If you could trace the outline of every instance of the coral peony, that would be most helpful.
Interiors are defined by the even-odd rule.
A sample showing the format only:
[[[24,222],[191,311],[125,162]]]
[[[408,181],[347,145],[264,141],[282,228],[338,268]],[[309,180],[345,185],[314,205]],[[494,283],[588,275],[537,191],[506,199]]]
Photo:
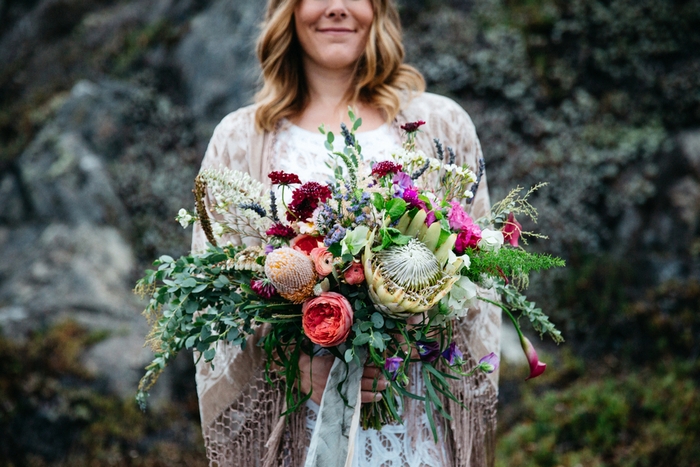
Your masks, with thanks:
[[[318,247],[311,250],[310,255],[311,258],[314,263],[315,269],[319,276],[324,277],[330,274],[333,270],[333,256],[326,247]]]
[[[319,296],[306,301],[302,306],[302,326],[307,337],[315,344],[325,347],[332,347],[343,343],[347,338],[352,327],[353,317],[353,311],[351,305],[343,295],[335,292],[325,292]]]
[[[345,270],[344,277],[347,283],[351,285],[356,285],[364,282],[365,278],[364,272],[364,268],[362,264],[358,262],[352,262],[350,266]]]

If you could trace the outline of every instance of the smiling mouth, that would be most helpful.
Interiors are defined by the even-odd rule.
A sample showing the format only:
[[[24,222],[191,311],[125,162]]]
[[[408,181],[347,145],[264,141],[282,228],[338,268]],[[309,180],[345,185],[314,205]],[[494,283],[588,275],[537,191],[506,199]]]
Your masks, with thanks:
[[[317,32],[326,33],[338,34],[347,33],[353,33],[354,31],[355,30],[344,28],[324,28],[320,29],[317,29]]]

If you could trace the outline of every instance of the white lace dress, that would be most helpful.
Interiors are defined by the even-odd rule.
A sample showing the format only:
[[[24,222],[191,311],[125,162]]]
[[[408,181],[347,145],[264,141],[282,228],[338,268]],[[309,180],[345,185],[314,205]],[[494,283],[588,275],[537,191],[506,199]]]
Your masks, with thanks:
[[[448,465],[444,442],[434,443],[424,410],[410,400],[404,411],[404,424],[385,426],[381,431],[373,430],[358,430],[352,467],[444,467]],[[273,146],[272,170],[281,170],[299,175],[302,181],[311,181],[324,182],[332,176],[332,170],[326,164],[330,159],[324,146],[325,137],[318,132],[312,132],[283,121]],[[378,161],[390,159],[391,153],[399,147],[400,143],[387,124],[374,130],[357,133],[357,138],[366,161]],[[307,425],[310,435],[315,426],[318,405],[310,401],[306,403],[308,408]],[[409,390],[419,395],[424,390],[419,384],[419,365],[415,365],[409,379],[413,382]],[[335,145],[337,150],[342,150],[342,138],[337,136]],[[440,439],[444,439],[442,429],[439,429]]]

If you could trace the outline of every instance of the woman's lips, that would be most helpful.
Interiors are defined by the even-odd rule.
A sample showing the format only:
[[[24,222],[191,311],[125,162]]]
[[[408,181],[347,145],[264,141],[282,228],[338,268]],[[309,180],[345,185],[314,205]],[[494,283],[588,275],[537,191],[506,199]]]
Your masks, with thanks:
[[[323,33],[337,35],[352,33],[354,32],[354,30],[346,28],[320,28],[316,31]]]

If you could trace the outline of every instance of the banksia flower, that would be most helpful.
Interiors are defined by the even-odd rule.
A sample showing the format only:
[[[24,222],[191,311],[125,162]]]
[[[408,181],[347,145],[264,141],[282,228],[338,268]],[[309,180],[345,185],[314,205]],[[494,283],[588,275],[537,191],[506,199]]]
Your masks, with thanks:
[[[282,297],[294,303],[301,303],[305,300],[313,295],[313,290],[317,280],[317,276],[313,261],[308,256],[301,252],[288,247],[283,247],[273,251],[267,256],[264,269],[266,275]]]

